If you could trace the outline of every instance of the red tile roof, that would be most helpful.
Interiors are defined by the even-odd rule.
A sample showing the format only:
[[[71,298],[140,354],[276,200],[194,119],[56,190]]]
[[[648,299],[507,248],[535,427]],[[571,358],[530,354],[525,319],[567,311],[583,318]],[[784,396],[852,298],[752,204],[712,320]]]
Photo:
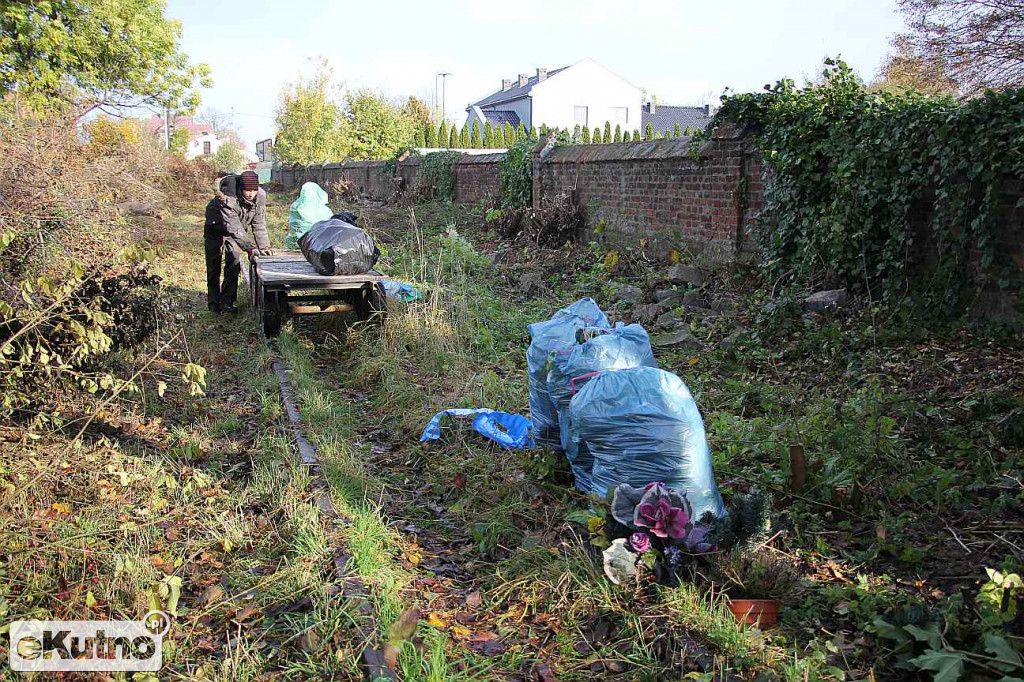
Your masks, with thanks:
[[[183,128],[189,130],[194,137],[204,133],[213,134],[213,129],[211,125],[198,123],[190,116],[179,116],[174,119],[174,128],[179,129]],[[164,125],[164,120],[162,116],[154,115],[144,123],[145,127],[155,133],[162,132]]]

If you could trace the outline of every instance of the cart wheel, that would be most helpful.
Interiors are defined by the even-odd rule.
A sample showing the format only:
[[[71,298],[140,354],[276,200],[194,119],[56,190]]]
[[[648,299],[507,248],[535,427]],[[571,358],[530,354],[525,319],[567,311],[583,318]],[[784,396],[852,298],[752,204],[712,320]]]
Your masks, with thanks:
[[[357,316],[360,321],[366,321],[376,317],[382,317],[386,312],[387,307],[386,302],[386,294],[382,285],[378,283],[372,283],[369,288],[361,289],[355,306]]]
[[[264,291],[261,309],[261,319],[264,335],[269,338],[278,336],[282,325],[285,302],[285,298],[283,293],[278,291]]]

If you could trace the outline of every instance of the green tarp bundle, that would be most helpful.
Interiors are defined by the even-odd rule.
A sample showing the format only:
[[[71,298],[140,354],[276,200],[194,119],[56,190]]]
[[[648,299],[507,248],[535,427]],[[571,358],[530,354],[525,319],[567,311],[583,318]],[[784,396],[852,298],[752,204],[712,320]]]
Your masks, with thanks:
[[[330,219],[334,212],[328,205],[328,195],[320,186],[313,182],[307,182],[302,186],[299,197],[291,205],[288,221],[289,229],[285,242],[286,249],[295,250],[299,249],[298,240],[317,222]]]

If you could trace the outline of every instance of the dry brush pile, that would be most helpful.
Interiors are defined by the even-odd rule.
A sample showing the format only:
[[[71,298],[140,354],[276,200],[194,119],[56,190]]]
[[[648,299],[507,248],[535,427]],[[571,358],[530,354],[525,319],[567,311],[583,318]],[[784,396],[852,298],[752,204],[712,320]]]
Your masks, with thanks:
[[[0,394],[0,414],[21,423],[49,423],[56,414],[68,414],[67,400],[77,405],[76,412],[105,393],[131,391],[134,386],[102,366],[106,353],[142,340],[158,326],[157,279],[147,272],[146,262],[156,255],[116,206],[125,202],[160,202],[171,192],[192,191],[207,183],[203,168],[174,158],[142,140],[97,135],[86,142],[75,113],[63,109],[40,114],[8,101],[0,112],[3,133],[0,137]]]

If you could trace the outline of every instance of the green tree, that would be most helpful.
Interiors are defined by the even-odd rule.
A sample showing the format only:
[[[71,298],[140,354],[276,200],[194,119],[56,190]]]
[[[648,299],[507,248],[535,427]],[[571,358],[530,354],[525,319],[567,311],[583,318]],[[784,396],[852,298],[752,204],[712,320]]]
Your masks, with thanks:
[[[600,127],[594,129],[592,143],[595,144],[602,144],[603,140]]]
[[[288,85],[280,95],[276,115],[276,150],[280,159],[285,163],[298,163],[306,165],[333,160],[342,160],[350,151],[350,146],[342,130],[344,119],[341,109],[333,100],[330,93],[330,71],[326,61],[321,61],[317,71],[310,79],[300,78],[297,82]]]
[[[471,144],[468,122],[462,126],[459,137],[459,147],[464,149],[466,148],[470,148]]]
[[[618,143],[622,142],[622,133],[620,125],[617,124],[615,128],[614,135],[614,143]]]
[[[449,149],[456,148],[459,146],[459,139],[457,127],[453,125],[450,130],[448,146]]]
[[[674,126],[673,132],[673,136],[678,138],[682,136],[682,131],[680,126],[677,122]]]
[[[474,120],[472,125],[471,142],[471,147],[475,149],[482,148],[482,142],[478,120]]]
[[[485,122],[483,137],[483,148],[494,148],[494,131],[491,123],[489,120]]]
[[[602,138],[605,143],[610,143],[612,140],[612,130],[610,122],[606,121],[603,132],[603,136]]]
[[[545,124],[542,124],[539,133],[541,138],[545,137],[551,132],[549,127]]]
[[[640,132],[638,129],[634,129],[632,133],[632,141],[637,142],[641,141],[641,137]]]
[[[437,134],[436,130],[433,125],[427,125],[425,133],[425,142],[427,148],[437,148]]]
[[[448,144],[449,138],[449,127],[447,121],[443,121],[439,127],[438,138],[437,137],[439,147],[444,147]]]
[[[413,121],[402,114],[402,109],[382,95],[369,90],[364,89],[347,93],[346,97],[347,107],[344,130],[351,144],[351,158],[358,160],[375,160],[392,158],[401,150],[412,145],[415,133]]]
[[[668,129],[667,128],[662,136],[664,138],[671,138],[672,136],[672,131]]]
[[[191,139],[190,131],[185,128],[175,128],[170,138],[170,152],[179,156],[185,156],[187,152],[189,143]]]
[[[525,128],[525,126],[521,121],[517,127],[516,136],[516,142],[520,141],[529,136]]]
[[[582,130],[582,144],[591,144],[591,137],[590,130],[588,126],[584,126]]]
[[[0,14],[0,98],[16,90],[40,106],[53,97],[68,97],[95,104],[112,106],[153,105],[188,111],[194,110],[199,101],[198,87],[210,87],[209,67],[204,64],[191,65],[180,47],[182,28],[180,22],[164,17],[164,0],[51,0],[47,2],[4,2]]]
[[[504,134],[504,129],[503,125],[499,124],[494,127],[494,147],[499,148],[504,148],[507,146],[505,141]]]
[[[415,143],[416,148],[422,148],[426,146],[426,142],[424,130],[422,126],[417,128]]]
[[[504,135],[506,146],[510,146],[514,144],[516,140],[515,129],[508,121],[504,125]]]
[[[246,162],[246,158],[244,153],[240,146],[231,141],[226,141],[220,145],[214,153],[209,157],[208,162],[215,172],[220,173],[239,173],[245,168]]]
[[[539,137],[537,129],[534,125],[530,130],[530,135],[529,135],[532,140],[539,140]]]
[[[649,123],[645,126],[645,130],[644,134],[645,140],[650,140],[654,139],[653,125]]]
[[[430,111],[426,104],[414,96],[410,96],[407,100],[402,109],[403,115],[409,118],[417,128],[424,128],[431,123]]]

